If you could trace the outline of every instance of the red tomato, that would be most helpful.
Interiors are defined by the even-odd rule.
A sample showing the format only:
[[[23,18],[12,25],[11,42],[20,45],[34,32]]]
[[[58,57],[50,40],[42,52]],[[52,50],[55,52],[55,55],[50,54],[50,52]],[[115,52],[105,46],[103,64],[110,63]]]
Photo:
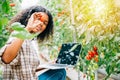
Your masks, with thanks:
[[[95,46],[93,46],[93,50],[96,51],[97,51],[97,47]]]
[[[40,17],[40,21],[43,22],[44,22],[45,18],[44,20],[44,17]]]
[[[12,7],[16,6],[15,5],[15,3],[10,3],[9,5]]]
[[[97,51],[93,51],[94,56],[95,55],[98,55],[98,52]]]
[[[86,58],[86,60],[91,60],[93,58],[89,55],[87,55]]]
[[[88,55],[91,55],[91,57],[94,57],[95,55],[93,51],[88,51]]]

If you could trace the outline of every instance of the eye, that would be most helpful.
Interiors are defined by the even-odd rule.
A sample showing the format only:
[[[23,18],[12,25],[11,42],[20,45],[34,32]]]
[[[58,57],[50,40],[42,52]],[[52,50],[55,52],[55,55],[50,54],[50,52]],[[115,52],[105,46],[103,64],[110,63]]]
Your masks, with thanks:
[[[48,22],[45,21],[44,23],[47,27]]]

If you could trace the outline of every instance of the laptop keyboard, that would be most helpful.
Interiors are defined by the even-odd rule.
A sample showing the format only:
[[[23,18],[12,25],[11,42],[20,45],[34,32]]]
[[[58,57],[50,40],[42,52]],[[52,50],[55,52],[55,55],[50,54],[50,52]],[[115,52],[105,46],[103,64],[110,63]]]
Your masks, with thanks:
[[[66,67],[68,65],[66,64],[49,64],[47,65],[58,67]]]

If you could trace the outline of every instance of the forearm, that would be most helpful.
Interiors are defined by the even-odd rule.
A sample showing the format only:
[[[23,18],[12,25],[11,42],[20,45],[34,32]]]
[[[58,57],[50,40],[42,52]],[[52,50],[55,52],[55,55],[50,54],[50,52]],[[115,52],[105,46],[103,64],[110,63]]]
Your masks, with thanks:
[[[19,51],[21,47],[23,42],[24,42],[24,40],[16,38],[13,42],[12,40],[12,43],[8,45],[6,49],[3,54],[2,59],[4,62],[8,64],[9,63],[17,56],[18,52]]]

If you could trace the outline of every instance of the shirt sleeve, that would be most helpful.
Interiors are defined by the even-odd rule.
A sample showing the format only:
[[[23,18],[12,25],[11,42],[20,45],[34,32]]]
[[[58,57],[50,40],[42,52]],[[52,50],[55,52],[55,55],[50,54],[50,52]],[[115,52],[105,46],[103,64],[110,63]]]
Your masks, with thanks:
[[[6,63],[2,60],[2,56],[4,52],[7,47],[15,38],[16,37],[10,37],[6,43],[0,50],[0,64],[4,64]],[[9,64],[9,65],[13,65],[17,64],[19,56],[19,53]]]

